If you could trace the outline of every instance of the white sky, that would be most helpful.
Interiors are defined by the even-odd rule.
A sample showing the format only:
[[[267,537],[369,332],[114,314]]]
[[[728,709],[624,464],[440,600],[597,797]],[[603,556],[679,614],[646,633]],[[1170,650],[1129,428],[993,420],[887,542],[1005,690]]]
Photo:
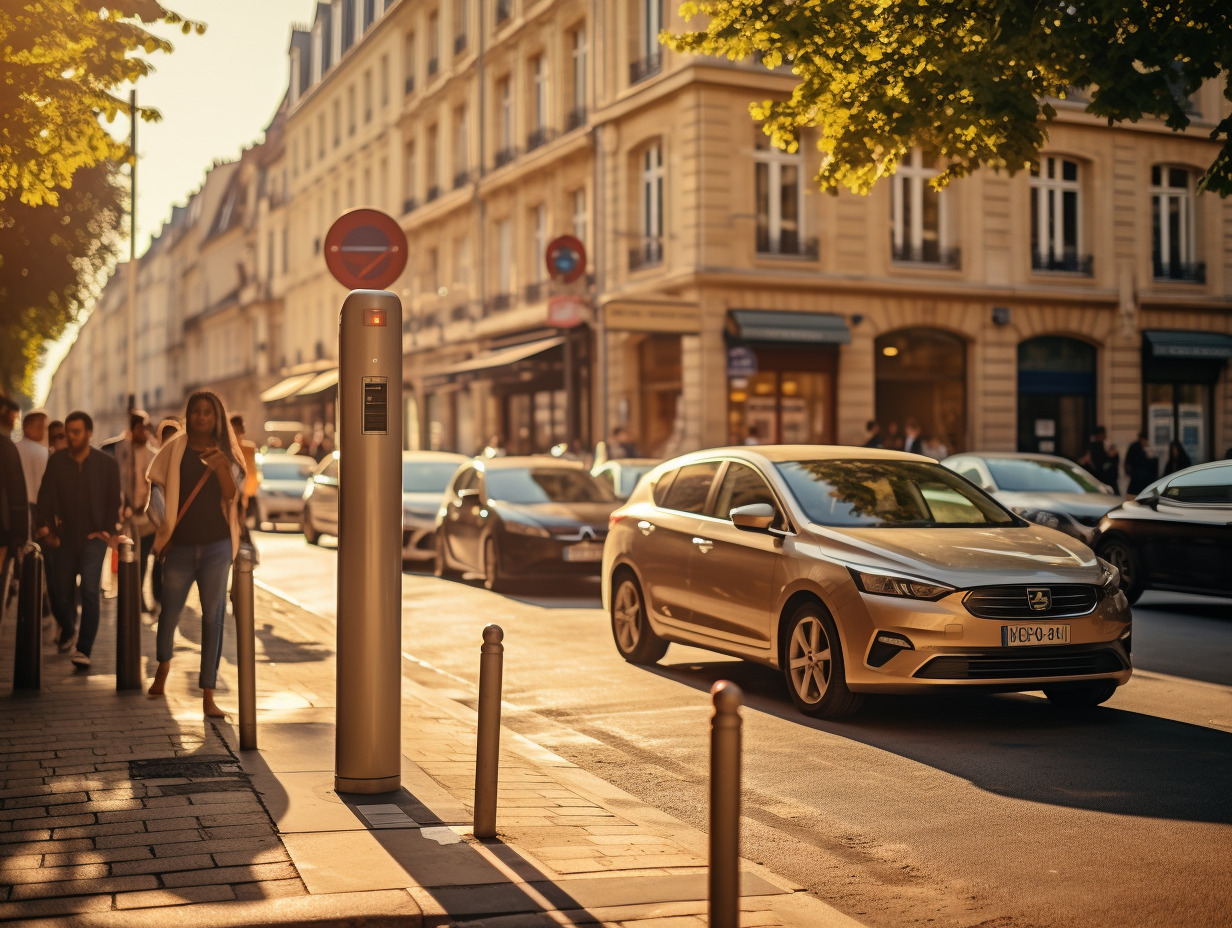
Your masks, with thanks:
[[[245,148],[260,140],[285,91],[288,63],[287,53],[292,26],[310,24],[316,5],[315,0],[162,0],[165,7],[209,26],[202,36],[158,27],[175,46],[173,53],[150,56],[157,71],[137,83],[138,103],[161,111],[161,122],[138,124],[137,254],[142,254],[175,204],[181,204],[202,185],[206,172],[216,160],[235,160]],[[49,350],[47,362],[36,377],[35,398],[41,402],[49,385],[49,376],[75,336],[72,330]],[[128,138],[128,119],[118,118],[111,128],[116,135]],[[121,258],[128,259],[128,244],[124,244]]]

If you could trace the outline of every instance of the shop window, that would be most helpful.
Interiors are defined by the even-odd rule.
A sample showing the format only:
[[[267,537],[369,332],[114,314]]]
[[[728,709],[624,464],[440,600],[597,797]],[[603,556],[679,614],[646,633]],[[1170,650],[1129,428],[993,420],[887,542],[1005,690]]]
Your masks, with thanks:
[[[951,453],[965,449],[967,429],[966,412],[967,383],[966,344],[960,337],[942,330],[927,328],[900,329],[878,337],[875,343],[875,371],[876,381],[875,414],[888,447],[901,447],[906,424],[914,419],[926,441],[931,438],[934,445],[943,445]]]
[[[1059,336],[1043,336],[1023,341],[1018,347],[1018,400],[1017,447],[1018,451],[1057,454],[1076,460],[1086,452],[1089,436],[1094,429],[1096,405],[1096,348],[1086,342]]]

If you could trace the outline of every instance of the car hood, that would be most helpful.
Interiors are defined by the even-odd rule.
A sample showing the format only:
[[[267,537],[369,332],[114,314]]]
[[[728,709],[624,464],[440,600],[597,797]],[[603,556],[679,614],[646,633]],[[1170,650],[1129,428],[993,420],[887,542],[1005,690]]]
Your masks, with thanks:
[[[1034,525],[1022,527],[988,528],[881,528],[841,529],[813,526],[823,556],[868,570],[896,571],[962,588],[985,585],[1035,583],[1099,583],[1103,573],[1091,549],[1064,533]]]
[[[1097,518],[1124,501],[1124,497],[1115,495],[1098,493],[1048,493],[1005,491],[997,491],[991,495],[1008,508],[1033,509],[1063,512],[1076,517],[1084,517]]]
[[[535,522],[550,530],[557,528],[570,528],[584,524],[591,525],[603,533],[607,532],[610,514],[621,504],[617,501],[596,503],[590,502],[517,504],[500,501],[493,503],[501,514]]]

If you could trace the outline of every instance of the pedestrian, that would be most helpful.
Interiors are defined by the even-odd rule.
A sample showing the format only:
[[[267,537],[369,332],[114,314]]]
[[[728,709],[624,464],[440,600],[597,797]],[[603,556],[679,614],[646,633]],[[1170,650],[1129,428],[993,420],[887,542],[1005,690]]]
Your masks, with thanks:
[[[29,524],[30,513],[26,491],[26,481],[20,456],[7,432],[0,432],[0,578],[5,575],[3,569],[8,557],[16,552],[28,540],[30,531]],[[0,603],[4,603],[8,590],[0,586]]]
[[[1086,453],[1077,461],[1100,481],[1116,489],[1119,483],[1120,456],[1116,446],[1107,443],[1107,433],[1104,425],[1097,425],[1091,436]]]
[[[502,436],[498,433],[491,436],[487,444],[481,451],[481,456],[488,458],[506,456],[507,452],[505,448]]]
[[[162,559],[154,556],[151,572],[151,593],[153,601],[158,604],[162,604],[162,592],[163,564]],[[166,417],[160,421],[157,432],[159,448],[164,445],[181,429],[180,421],[173,417]]]
[[[889,450],[902,450],[903,446],[903,439],[897,421],[892,420],[888,423],[883,440],[883,447]]]
[[[1170,443],[1167,457],[1164,463],[1163,475],[1168,475],[1191,466],[1191,460],[1183,446],[1179,441],[1174,439]]]
[[[935,431],[923,438],[920,444],[920,453],[933,458],[938,461],[943,459],[948,456],[948,449],[943,440],[940,432]]]
[[[638,445],[632,440],[625,426],[617,425],[612,431],[608,446],[608,454],[611,459],[640,457]]]
[[[87,670],[99,622],[101,572],[107,549],[121,539],[117,531],[121,505],[119,466],[114,458],[92,447],[93,419],[81,410],[71,412],[64,421],[68,447],[50,455],[38,497],[38,528],[35,539],[55,550],[47,576],[52,610],[60,630],[56,645],[62,653],[71,649],[76,635],[76,648],[70,659],[79,670]],[[80,597],[80,629],[77,622],[77,598]]]
[[[151,697],[163,696],[173,654],[175,634],[190,588],[196,583],[201,606],[201,650],[199,679],[205,717],[225,718],[213,698],[221,655],[229,573],[241,540],[236,501],[244,481],[243,453],[230,425],[221,398],[209,391],[197,391],[188,398],[184,431],[175,434],[157,453],[147,473],[152,485],[149,513],[158,526],[154,551],[164,561],[162,601],[157,634],[157,671],[148,692]]]
[[[1159,461],[1151,452],[1148,434],[1144,431],[1140,431],[1135,442],[1128,447],[1125,458],[1124,469],[1128,479],[1126,493],[1131,496],[1136,496],[1158,477]]]
[[[245,471],[245,478],[241,491],[239,509],[242,519],[247,520],[255,515],[256,498],[259,488],[259,477],[257,469],[257,448],[254,442],[246,438],[246,429],[242,414],[231,415],[230,423],[243,455],[243,463]],[[259,523],[256,527],[260,529]]]
[[[47,413],[41,409],[33,409],[22,417],[22,438],[14,444],[20,457],[25,480],[27,500],[33,516],[39,488],[41,484],[49,456],[49,451],[45,442],[47,430]]]
[[[0,434],[12,439],[20,409],[17,403],[5,396],[0,395]]]
[[[67,440],[64,423],[60,420],[52,420],[47,427],[47,434],[49,454],[67,448]]]
[[[746,434],[743,444],[749,446],[757,445],[761,443],[761,435],[760,428],[755,422],[747,427]]]
[[[880,425],[874,420],[869,420],[866,424],[866,435],[861,447],[874,448],[882,448],[884,444],[882,437]]]
[[[903,443],[902,450],[909,453],[919,454],[923,454],[923,440],[921,430],[917,421],[913,418],[908,418],[905,423],[905,435]]]
[[[154,541],[155,527],[146,513],[149,495],[149,483],[145,476],[157,450],[148,434],[149,416],[144,410],[136,409],[130,412],[128,429],[121,440],[115,445],[114,452],[120,470],[121,494],[123,502],[122,520],[130,525],[139,566],[139,589],[142,611],[149,614],[153,611],[144,594],[147,567]]]
[[[179,420],[173,417],[165,417],[160,422],[157,431],[157,440],[159,447],[167,443],[174,434],[182,429]]]

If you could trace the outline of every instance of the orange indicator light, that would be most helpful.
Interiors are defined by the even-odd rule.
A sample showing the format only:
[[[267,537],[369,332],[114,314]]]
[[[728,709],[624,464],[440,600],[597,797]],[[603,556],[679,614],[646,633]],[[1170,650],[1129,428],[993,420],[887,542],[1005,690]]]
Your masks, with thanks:
[[[372,309],[365,311],[364,326],[378,326],[382,327],[386,326],[386,311],[382,309]]]

